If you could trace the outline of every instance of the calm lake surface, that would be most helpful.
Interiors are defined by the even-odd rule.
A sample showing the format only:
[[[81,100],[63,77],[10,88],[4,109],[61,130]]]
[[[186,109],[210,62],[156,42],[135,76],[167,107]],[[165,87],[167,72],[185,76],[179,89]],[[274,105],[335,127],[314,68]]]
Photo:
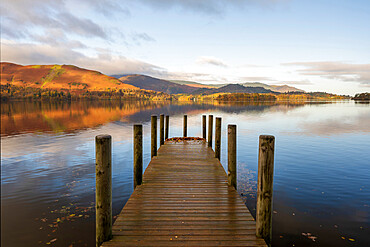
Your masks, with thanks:
[[[272,103],[246,104],[179,104],[140,102],[102,102],[45,103],[19,102],[1,104],[1,245],[5,247],[20,246],[95,246],[95,213],[94,209],[95,189],[95,156],[94,139],[96,135],[105,133],[113,136],[113,215],[119,213],[133,191],[133,153],[132,132],[134,123],[143,123],[144,133],[144,169],[150,161],[150,115],[163,113],[170,116],[170,137],[182,135],[183,114],[188,114],[188,136],[201,136],[201,114],[211,114],[222,117],[222,143],[221,162],[226,168],[226,130],[229,123],[237,124],[238,190],[251,212],[255,216],[258,140],[259,134],[271,134],[276,137],[273,206],[273,246],[370,246],[370,105],[352,102],[276,104]]]

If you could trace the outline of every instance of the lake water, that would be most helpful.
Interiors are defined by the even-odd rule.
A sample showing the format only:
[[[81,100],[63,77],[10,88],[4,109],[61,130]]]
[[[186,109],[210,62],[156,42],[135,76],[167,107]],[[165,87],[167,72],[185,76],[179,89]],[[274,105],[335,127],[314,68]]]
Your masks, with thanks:
[[[370,105],[350,101],[329,103],[292,103],[278,104],[272,103],[246,104],[179,104],[144,102],[101,102],[44,103],[20,102],[1,103],[1,246],[95,246],[95,223],[94,201],[95,179],[94,166],[95,159],[94,136],[105,133],[113,136],[113,214],[117,216],[133,191],[133,153],[132,132],[134,123],[143,123],[144,139],[144,169],[150,161],[150,115],[163,113],[170,116],[170,137],[182,135],[183,114],[188,114],[188,136],[201,136],[201,114],[211,114],[222,117],[222,142],[221,162],[226,168],[226,130],[229,123],[237,124],[238,190],[251,212],[255,216],[258,140],[259,134],[273,134],[276,138],[273,205],[273,246],[370,246]]]

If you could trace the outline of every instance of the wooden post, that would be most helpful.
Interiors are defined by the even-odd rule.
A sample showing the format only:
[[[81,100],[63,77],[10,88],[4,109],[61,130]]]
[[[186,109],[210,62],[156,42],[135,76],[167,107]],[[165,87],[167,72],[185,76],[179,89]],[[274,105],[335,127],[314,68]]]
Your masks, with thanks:
[[[151,158],[155,156],[157,156],[157,117],[156,115],[152,115],[151,118]]]
[[[203,130],[202,128],[203,132],[203,138],[206,139],[206,115],[204,115],[202,116],[202,120]]]
[[[221,119],[220,117],[216,117],[215,137],[215,158],[219,159],[220,161],[221,144]]]
[[[213,115],[209,115],[209,119],[208,132],[208,146],[211,147],[212,147],[212,140],[213,124]]]
[[[184,115],[183,126],[183,137],[187,137],[187,115]]]
[[[259,237],[264,238],[267,244],[270,245],[271,241],[272,233],[272,207],[273,185],[274,156],[274,147],[275,137],[270,135],[261,135],[259,139],[258,172],[257,198],[256,219],[256,236]]]
[[[112,165],[111,142],[111,135],[99,135],[95,137],[96,159],[96,164],[95,168],[96,174],[96,246],[100,246],[104,241],[109,241],[112,237]]]
[[[228,125],[228,185],[234,187],[237,191],[237,172],[236,153],[236,125]]]
[[[165,140],[168,139],[169,135],[169,117],[167,114],[166,118],[165,127]]]
[[[134,190],[137,186],[142,184],[143,162],[143,142],[142,129],[142,125],[134,125]]]
[[[160,146],[164,144],[164,114],[161,114],[160,117]]]

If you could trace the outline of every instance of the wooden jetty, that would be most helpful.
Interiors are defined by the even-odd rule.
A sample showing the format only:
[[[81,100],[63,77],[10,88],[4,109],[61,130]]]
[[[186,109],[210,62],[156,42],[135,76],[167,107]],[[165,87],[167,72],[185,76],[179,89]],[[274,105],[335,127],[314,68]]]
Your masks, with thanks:
[[[111,218],[111,212],[99,211],[103,206],[99,203],[106,200],[97,197],[97,246],[109,247],[128,246],[267,246],[264,237],[268,243],[271,236],[259,235],[256,226],[256,222],[243,202],[236,190],[236,125],[229,126],[228,149],[234,150],[235,154],[228,154],[229,160],[229,170],[227,175],[219,160],[220,149],[216,155],[205,139],[188,137],[167,139],[155,152],[143,176],[141,170],[136,167],[142,166],[142,129],[137,124],[134,128],[135,137],[134,146],[134,191],[113,225],[109,226]],[[261,220],[260,228],[269,228],[264,232],[271,233],[271,224],[266,226],[266,222],[271,219],[271,205],[270,203],[269,214]],[[220,119],[215,131],[221,131]],[[153,131],[156,126],[152,124],[152,132],[152,137],[157,135]],[[187,125],[185,116],[183,126]],[[221,137],[216,132],[218,141]],[[97,152],[97,160],[101,159]],[[97,140],[105,137],[100,135]],[[184,126],[184,137],[186,135],[186,131]],[[272,191],[272,178],[271,180],[271,193]],[[161,115],[161,127],[163,121]]]

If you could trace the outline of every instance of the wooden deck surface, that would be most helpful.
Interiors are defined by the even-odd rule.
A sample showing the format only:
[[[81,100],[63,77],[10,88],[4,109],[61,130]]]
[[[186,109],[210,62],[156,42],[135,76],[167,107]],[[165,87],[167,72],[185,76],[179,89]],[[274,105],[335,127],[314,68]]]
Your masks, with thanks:
[[[220,162],[214,156],[213,150],[203,141],[177,142],[166,141],[165,145],[162,145],[158,151],[158,156],[153,158],[144,174],[143,184],[136,188],[113,225],[113,239],[105,243],[101,246],[232,246],[266,246],[265,242],[255,236],[255,221],[234,188],[227,186],[227,176]]]

